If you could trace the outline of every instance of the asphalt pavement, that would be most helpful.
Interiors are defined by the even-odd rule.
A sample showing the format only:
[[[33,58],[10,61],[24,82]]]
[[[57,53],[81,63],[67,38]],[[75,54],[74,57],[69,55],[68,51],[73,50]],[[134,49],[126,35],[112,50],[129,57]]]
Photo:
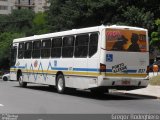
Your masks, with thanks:
[[[66,94],[58,94],[55,89],[49,87],[45,85],[29,84],[27,88],[23,88],[19,87],[18,82],[14,81],[10,81],[6,82],[0,80],[0,113],[13,113],[20,114],[18,113],[33,114],[101,114],[112,113],[110,114],[119,113],[126,113],[131,114],[135,113],[139,114],[140,113],[147,113],[145,114],[152,113],[160,113],[160,99],[150,96],[141,96],[133,94],[126,94],[122,92],[113,91],[109,94],[105,94],[100,96],[96,96],[91,93],[88,91],[79,91],[81,90],[71,92]]]

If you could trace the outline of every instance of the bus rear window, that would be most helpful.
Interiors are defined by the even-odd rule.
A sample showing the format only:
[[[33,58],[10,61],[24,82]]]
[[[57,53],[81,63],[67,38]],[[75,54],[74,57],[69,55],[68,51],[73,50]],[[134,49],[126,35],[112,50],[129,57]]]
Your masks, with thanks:
[[[106,49],[109,51],[122,51],[139,52],[146,52],[147,50],[146,31],[133,30],[125,29],[113,29],[107,28],[106,31]]]

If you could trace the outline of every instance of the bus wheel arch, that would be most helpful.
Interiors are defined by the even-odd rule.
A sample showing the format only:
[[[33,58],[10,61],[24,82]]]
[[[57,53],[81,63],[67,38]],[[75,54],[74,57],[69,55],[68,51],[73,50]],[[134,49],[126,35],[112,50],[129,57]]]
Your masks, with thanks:
[[[26,87],[27,86],[27,82],[24,82],[23,79],[22,71],[19,69],[17,72],[17,80],[19,83],[20,87]]]
[[[58,93],[63,94],[64,93],[66,89],[65,85],[65,81],[64,74],[60,71],[58,71],[56,75],[56,88]]]

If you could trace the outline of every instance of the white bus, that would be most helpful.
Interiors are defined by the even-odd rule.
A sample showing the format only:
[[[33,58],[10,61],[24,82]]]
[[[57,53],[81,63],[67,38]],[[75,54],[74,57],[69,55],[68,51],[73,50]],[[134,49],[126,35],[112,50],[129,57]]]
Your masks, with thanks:
[[[64,93],[67,88],[85,89],[89,89],[93,92],[103,93],[108,91],[108,89],[119,89],[128,90],[142,88],[147,86],[149,78],[147,72],[147,67],[149,64],[149,56],[148,33],[146,29],[136,27],[124,26],[118,26],[114,25],[110,26],[105,26],[101,25],[103,26],[92,27],[65,31],[46,34],[16,39],[13,42],[11,50],[11,63],[10,74],[11,80],[18,80],[21,87],[25,87],[28,83],[32,83],[45,84],[51,86],[56,86],[58,93]]]

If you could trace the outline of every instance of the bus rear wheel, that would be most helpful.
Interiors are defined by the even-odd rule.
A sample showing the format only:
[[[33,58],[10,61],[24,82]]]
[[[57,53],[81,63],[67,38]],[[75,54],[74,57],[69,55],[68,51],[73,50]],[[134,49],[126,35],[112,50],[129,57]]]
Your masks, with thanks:
[[[65,91],[66,90],[65,85],[65,80],[63,75],[61,74],[59,74],[56,79],[56,84],[57,92],[61,94],[63,94]]]
[[[26,87],[27,86],[27,82],[23,82],[23,79],[22,74],[18,76],[18,79],[20,87]]]

